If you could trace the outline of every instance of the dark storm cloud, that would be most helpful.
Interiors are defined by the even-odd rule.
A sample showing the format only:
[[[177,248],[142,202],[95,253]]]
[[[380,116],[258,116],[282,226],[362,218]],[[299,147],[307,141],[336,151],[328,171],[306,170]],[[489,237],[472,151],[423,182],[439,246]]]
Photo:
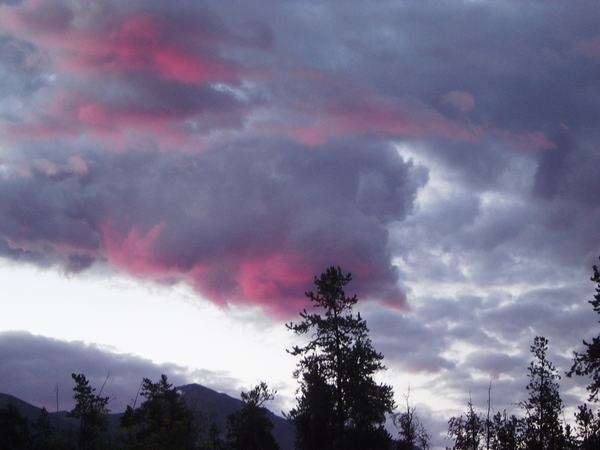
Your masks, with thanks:
[[[25,333],[27,332],[0,332],[0,378],[2,382],[0,391],[14,396],[40,407],[44,406],[49,410],[56,410],[56,389],[58,385],[59,409],[69,411],[75,404],[72,398],[74,382],[71,378],[71,373],[83,373],[98,393],[106,381],[102,395],[112,397],[108,407],[114,412],[122,412],[127,405],[132,405],[143,377],[157,380],[161,374],[166,374],[174,385],[188,384],[194,377],[214,381],[210,387],[217,388],[225,386],[230,380],[225,377],[220,379],[218,374],[207,371],[195,371],[172,364],[155,364],[149,360],[126,354],[120,354],[106,348],[77,341],[69,342]]]
[[[28,251],[18,248],[11,247],[6,240],[2,239],[0,241],[0,256],[16,261],[23,262],[30,262],[42,267],[50,267],[52,264],[58,262],[52,260],[52,258],[42,252]]]
[[[203,152],[199,155],[128,152],[121,154],[95,153],[54,160],[12,161],[1,184],[0,205],[3,212],[0,230],[16,257],[18,251],[43,252],[65,257],[73,267],[86,267],[92,258],[104,259],[134,274],[158,278],[183,277],[194,283],[201,292],[218,302],[255,301],[276,311],[296,311],[299,305],[285,301],[298,300],[309,286],[312,276],[331,264],[341,264],[356,277],[355,286],[362,295],[403,306],[403,295],[397,286],[398,273],[391,263],[386,226],[401,221],[410,213],[417,190],[426,180],[426,172],[403,160],[392,147],[367,140],[355,139],[311,148],[287,141],[249,142]]]
[[[49,83],[45,71],[49,62],[40,51],[28,42],[16,39],[12,36],[5,34],[0,34],[0,99],[0,119],[7,121],[18,121],[18,111],[21,107],[21,101],[27,99],[35,92]]]

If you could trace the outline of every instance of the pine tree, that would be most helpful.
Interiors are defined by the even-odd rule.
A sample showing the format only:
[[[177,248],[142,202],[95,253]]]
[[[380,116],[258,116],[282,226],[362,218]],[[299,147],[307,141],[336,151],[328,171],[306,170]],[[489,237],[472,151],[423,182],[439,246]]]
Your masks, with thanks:
[[[484,419],[475,411],[470,397],[469,400],[466,414],[456,417],[452,417],[448,423],[448,437],[454,440],[454,445],[451,450],[480,450],[480,443],[484,437]]]
[[[531,348],[534,358],[529,367],[529,383],[527,387],[529,394],[529,399],[521,404],[526,413],[525,424],[525,441],[528,450],[562,450],[565,441],[561,417],[563,408],[558,381],[560,377],[555,367],[547,358],[548,342],[546,338],[537,336],[534,340],[534,344]]]
[[[596,450],[600,448],[600,413],[596,414],[585,404],[578,406],[578,412],[575,413],[576,423],[577,444],[581,450]]]
[[[50,448],[54,437],[54,432],[49,415],[45,407],[43,407],[40,411],[35,423],[33,425],[33,430],[35,431],[32,436],[32,447],[35,449],[45,449]]]
[[[591,377],[591,382],[587,388],[590,393],[589,398],[590,401],[597,401],[600,390],[600,335],[597,337],[593,337],[591,342],[583,341],[585,347],[585,351],[581,353],[575,352],[573,364],[570,370],[566,375],[570,377],[574,374],[580,376],[587,376]],[[588,301],[593,307],[593,310],[600,315],[600,272],[595,264],[591,281],[596,282],[594,300]]]
[[[146,399],[139,408],[135,410],[129,406],[121,419],[121,426],[135,431],[135,439],[133,443],[134,448],[185,450],[190,449],[195,446],[198,433],[193,414],[178,391],[168,381],[167,376],[163,374],[158,382],[154,382],[147,378],[142,379],[141,396]]]
[[[492,430],[491,447],[492,450],[517,450],[520,448],[523,441],[523,424],[521,420],[514,415],[509,416],[505,410],[503,413],[498,412],[493,416],[491,426]]]
[[[29,429],[28,420],[26,417],[22,416],[18,408],[11,404],[8,404],[1,408],[0,409],[0,449],[15,449],[13,450],[27,449],[29,444]]]
[[[357,296],[346,297],[344,288],[352,279],[351,274],[343,275],[340,268],[330,267],[319,278],[315,277],[316,293],[311,292],[305,293],[315,308],[321,308],[324,314],[310,314],[305,310],[299,314],[303,320],[297,324],[287,324],[288,329],[299,335],[311,333],[312,339],[303,347],[295,346],[289,353],[301,357],[294,375],[300,383],[297,407],[290,412],[289,417],[297,429],[297,448],[310,450],[333,449],[337,450],[357,448],[363,450],[388,448],[391,438],[383,427],[387,414],[394,410],[392,387],[374,382],[373,375],[386,367],[382,364],[383,355],[373,350],[366,323],[359,314],[354,315],[352,309],[357,302]]]
[[[73,373],[72,377],[76,384],[73,390],[75,391],[74,398],[76,402],[74,409],[68,415],[80,420],[78,441],[80,449],[84,450],[101,448],[103,444],[102,439],[107,431],[108,425],[107,416],[109,412],[107,406],[110,398],[94,394],[96,389],[91,387],[84,374],[77,374]]]
[[[263,406],[266,402],[274,399],[275,392],[271,391],[268,387],[266,383],[262,382],[248,392],[242,392],[241,397],[243,404],[242,408],[238,411],[228,416],[227,421],[228,430],[227,437],[228,448],[232,450],[280,450],[272,434],[272,430],[274,426],[268,415],[268,410]]]

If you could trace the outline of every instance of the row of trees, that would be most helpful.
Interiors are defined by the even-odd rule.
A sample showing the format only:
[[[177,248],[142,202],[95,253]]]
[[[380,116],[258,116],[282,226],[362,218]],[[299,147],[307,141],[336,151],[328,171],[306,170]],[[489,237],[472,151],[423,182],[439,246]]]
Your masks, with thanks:
[[[458,417],[450,418],[448,425],[448,437],[454,441],[453,450],[600,450],[600,412],[595,413],[586,403],[579,406],[574,418],[574,427],[565,420],[563,406],[559,390],[560,374],[547,356],[548,342],[546,338],[538,336],[531,347],[533,359],[528,369],[529,382],[526,388],[529,394],[528,399],[518,404],[525,415],[521,417],[499,412],[490,417],[490,396],[488,396],[488,409],[487,414],[476,412],[469,400],[466,413]],[[589,401],[597,402],[600,390],[600,335],[589,342],[584,341],[585,352],[575,353],[572,367],[567,373],[568,378],[574,375],[591,377],[591,383],[587,388],[589,392]],[[591,280],[596,283],[596,293],[593,300],[589,302],[596,313],[600,314],[600,273],[596,265]]]
[[[509,415],[506,411],[490,416],[490,395],[488,395],[488,409],[487,414],[475,412],[473,405],[469,400],[466,413],[458,417],[451,418],[448,423],[448,437],[454,440],[453,450],[515,450],[519,449],[530,450],[558,450],[580,448],[575,444],[579,441],[572,435],[570,426],[563,427],[563,411],[558,382],[560,378],[556,369],[546,356],[548,341],[543,337],[536,337],[531,348],[534,358],[528,369],[529,382],[527,388],[529,395],[528,399],[518,404],[526,415],[520,417]],[[587,442],[581,441],[586,449]]]
[[[178,390],[170,384],[165,374],[156,382],[144,377],[139,394],[145,399],[138,408],[129,406],[121,416],[117,427],[110,427],[108,405],[110,398],[97,393],[83,374],[71,374],[75,382],[74,393],[75,406],[67,416],[77,419],[79,425],[77,430],[64,429],[59,431],[51,425],[50,417],[44,407],[32,429],[16,407],[9,405],[0,409],[0,450],[34,449],[39,450],[102,450],[106,449],[181,450],[278,450],[278,446],[271,433],[273,426],[264,403],[274,398],[274,394],[265,383],[261,383],[248,392],[241,393],[242,408],[227,417],[227,431],[224,435],[210,418],[191,409]]]
[[[296,429],[296,450],[428,450],[430,438],[406,395],[406,406],[403,412],[396,414],[392,387],[374,380],[375,373],[385,369],[382,354],[373,349],[366,322],[352,310],[358,298],[345,296],[344,288],[352,279],[350,274],[344,275],[339,267],[332,267],[314,280],[317,290],[306,293],[316,312],[301,311],[301,322],[287,324],[288,329],[298,335],[310,337],[303,346],[295,346],[288,352],[300,358],[293,376],[298,380],[297,405],[286,416]],[[91,450],[106,448],[147,449],[248,450],[277,450],[278,446],[271,433],[273,427],[264,404],[273,399],[275,393],[262,383],[241,396],[243,408],[228,417],[225,435],[205,417],[195,415],[164,374],[157,383],[144,378],[140,395],[145,399],[139,408],[129,406],[121,418],[117,432],[108,433],[108,398],[96,393],[83,374],[73,374],[76,406],[69,414],[80,421],[76,439],[60,439],[51,433],[45,409],[36,427],[35,438],[28,438],[28,446],[20,447],[0,441],[0,448],[57,448]],[[489,401],[487,415],[476,412],[469,401],[466,413],[448,421],[448,435],[453,441],[452,450],[563,450],[600,448],[600,417],[584,404],[578,408],[575,430],[565,424],[556,368],[547,358],[548,342],[544,337],[536,337],[532,346],[533,360],[529,367],[528,399],[520,404],[525,416],[519,417],[502,412],[491,416]],[[585,352],[576,354],[569,375],[591,376],[590,401],[597,401],[600,388],[600,336],[589,343],[585,342]],[[595,265],[592,280],[597,283],[595,299],[590,302],[600,314],[600,273]],[[384,426],[390,416],[399,432],[395,440]],[[18,431],[25,435],[23,423],[13,420]],[[3,414],[15,414],[12,410],[0,411],[0,428]]]

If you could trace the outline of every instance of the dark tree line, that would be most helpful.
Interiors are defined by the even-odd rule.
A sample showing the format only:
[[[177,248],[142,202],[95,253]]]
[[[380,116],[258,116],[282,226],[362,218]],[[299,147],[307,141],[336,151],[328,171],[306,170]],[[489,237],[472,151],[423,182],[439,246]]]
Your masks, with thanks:
[[[314,280],[317,290],[306,294],[315,310],[310,313],[304,310],[300,313],[301,322],[286,325],[295,334],[310,338],[301,346],[295,346],[288,352],[300,358],[293,376],[298,380],[297,405],[286,415],[296,430],[295,448],[300,450],[428,450],[430,438],[409,400],[409,390],[403,411],[396,413],[392,387],[375,381],[374,376],[385,368],[382,355],[373,348],[365,320],[352,310],[358,301],[356,296],[346,296],[345,287],[352,279],[351,274],[343,274],[339,267],[331,267]],[[0,409],[0,449],[98,450],[109,449],[154,450],[279,450],[278,444],[272,436],[273,424],[264,405],[276,394],[264,382],[241,394],[242,408],[227,417],[227,430],[220,430],[210,419],[191,410],[179,391],[163,375],[156,382],[144,377],[139,391],[143,401],[139,407],[129,405],[115,428],[108,423],[110,398],[95,391],[83,374],[73,374],[75,407],[68,415],[79,421],[77,430],[58,432],[51,424],[47,411],[43,408],[35,423],[30,426],[17,408],[9,405]],[[523,414],[519,417],[506,411],[491,414],[491,396],[489,392],[487,414],[478,413],[469,399],[466,412],[448,421],[448,438],[453,441],[452,450],[600,450],[600,414],[586,404],[581,405],[575,414],[573,427],[566,423],[559,388],[560,374],[547,356],[549,340],[538,335],[530,349],[533,357],[528,369],[527,399],[518,404]],[[573,365],[567,375],[590,376],[589,401],[598,402],[600,388],[600,335],[584,343],[585,350],[574,355]],[[596,294],[591,302],[595,312],[600,314],[600,273],[595,265],[592,279],[596,284]],[[389,418],[397,428],[393,437],[384,426]]]
[[[574,416],[574,428],[565,420],[563,406],[559,390],[560,374],[547,356],[548,341],[545,337],[537,336],[531,348],[533,359],[528,369],[529,382],[526,387],[529,397],[518,405],[525,415],[519,417],[498,412],[490,418],[474,411],[473,405],[469,401],[466,414],[451,418],[448,424],[448,437],[454,441],[454,445],[449,449],[457,450],[600,450],[600,411],[595,412],[586,404],[580,405]],[[591,342],[583,341],[585,352],[575,352],[572,366],[566,375],[570,377],[574,375],[591,377],[591,382],[587,388],[590,394],[587,401],[598,402],[600,389],[600,336],[592,338]],[[589,301],[596,313],[600,314],[600,273],[597,266],[593,266],[593,275],[591,279],[596,284],[594,300]]]
[[[558,381],[560,377],[555,367],[547,358],[548,340],[543,337],[535,337],[531,350],[534,358],[528,369],[529,382],[526,388],[529,394],[529,398],[518,405],[524,412],[524,418],[499,412],[491,417],[475,411],[471,401],[468,402],[467,412],[461,416],[451,418],[448,423],[448,437],[455,441],[452,450],[563,450],[575,448],[575,440],[566,435],[563,423],[563,405],[560,397]]]
[[[111,429],[108,419],[110,411],[107,406],[111,398],[98,395],[83,374],[73,374],[75,406],[67,415],[77,420],[79,427],[75,430],[66,429],[58,431],[52,425],[46,409],[42,409],[36,422],[31,427],[15,406],[8,405],[0,409],[0,450],[108,450],[112,449],[135,450],[280,450],[271,433],[274,426],[268,416],[268,410],[262,405],[273,399],[274,394],[265,383],[261,383],[248,392],[241,393],[242,408],[227,417],[227,433],[222,433],[217,426],[201,413],[195,412],[189,407],[177,389],[169,382],[165,374],[156,382],[144,377],[139,394],[145,399],[138,408],[129,406],[120,418],[118,426]]]

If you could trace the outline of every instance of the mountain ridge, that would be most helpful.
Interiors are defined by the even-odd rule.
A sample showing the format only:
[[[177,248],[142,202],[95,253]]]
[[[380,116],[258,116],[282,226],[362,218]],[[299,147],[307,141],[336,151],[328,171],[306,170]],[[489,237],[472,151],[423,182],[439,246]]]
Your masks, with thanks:
[[[189,408],[196,412],[202,413],[210,422],[214,422],[219,428],[223,437],[226,436],[227,416],[241,409],[243,402],[224,393],[220,393],[203,385],[193,383],[177,387],[176,388],[181,394]],[[267,409],[269,417],[274,425],[272,433],[281,450],[293,450],[294,437],[295,433],[293,426],[284,418]],[[42,408],[36,406],[10,394],[0,392],[0,408],[9,404],[15,406],[23,416],[29,420],[30,425],[36,422]],[[78,420],[67,417],[68,411],[48,412],[51,423],[54,428],[58,425],[58,429],[76,429],[78,425]],[[119,419],[123,413],[109,413],[109,423],[113,426],[117,426]]]

